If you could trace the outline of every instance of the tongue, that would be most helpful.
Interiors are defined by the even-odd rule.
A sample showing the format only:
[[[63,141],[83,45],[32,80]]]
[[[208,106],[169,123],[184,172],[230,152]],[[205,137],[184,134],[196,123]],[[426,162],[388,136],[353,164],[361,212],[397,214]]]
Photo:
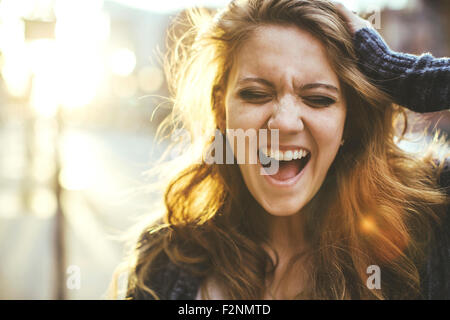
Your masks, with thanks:
[[[294,160],[292,161],[280,161],[279,164],[279,169],[277,173],[273,175],[271,175],[271,177],[277,180],[286,180],[296,176],[300,171],[300,160]]]

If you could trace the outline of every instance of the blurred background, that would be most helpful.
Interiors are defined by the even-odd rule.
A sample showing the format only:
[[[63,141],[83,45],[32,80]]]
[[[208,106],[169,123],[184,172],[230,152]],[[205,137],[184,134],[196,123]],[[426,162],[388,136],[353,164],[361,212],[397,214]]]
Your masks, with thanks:
[[[0,277],[0,299],[103,299],[115,268],[124,257],[124,246],[114,238],[135,223],[139,217],[148,213],[148,207],[157,196],[141,191],[149,182],[142,172],[150,169],[165,147],[165,143],[155,144],[156,127],[171,110],[161,97],[167,97],[168,93],[159,56],[165,52],[165,32],[174,16],[188,6],[221,7],[229,1],[223,0],[196,1],[92,0],[0,0]],[[386,42],[395,50],[417,54],[429,52],[436,56],[450,56],[450,0],[344,1],[351,9],[371,14]],[[428,120],[445,131],[450,131],[448,112],[426,115]]]

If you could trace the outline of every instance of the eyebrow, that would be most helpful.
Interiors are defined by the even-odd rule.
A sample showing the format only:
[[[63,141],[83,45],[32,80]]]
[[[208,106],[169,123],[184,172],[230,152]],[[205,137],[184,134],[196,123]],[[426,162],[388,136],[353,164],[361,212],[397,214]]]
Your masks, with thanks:
[[[243,78],[238,81],[239,86],[240,85],[250,82],[257,82],[270,87],[274,87],[274,85],[270,82],[262,78],[248,77],[247,78]]]
[[[318,88],[323,88],[331,90],[336,92],[339,93],[339,89],[336,87],[332,85],[324,83],[309,83],[301,86],[300,89],[303,90]],[[270,82],[262,78],[252,77],[246,77],[248,78],[243,78],[238,81],[238,84],[241,85],[250,82],[255,82],[274,88],[274,85]]]
[[[332,90],[338,92],[339,92],[338,88],[332,85],[323,83],[308,83],[310,84],[306,84],[302,86],[301,85],[301,89],[311,89],[323,87],[323,88]]]

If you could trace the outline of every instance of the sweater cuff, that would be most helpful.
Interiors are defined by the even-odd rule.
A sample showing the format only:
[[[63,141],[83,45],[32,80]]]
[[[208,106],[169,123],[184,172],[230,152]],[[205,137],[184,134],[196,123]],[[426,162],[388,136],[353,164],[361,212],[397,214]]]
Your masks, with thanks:
[[[383,39],[375,29],[366,27],[357,31],[354,36],[354,42],[356,51],[361,64],[366,68],[379,75],[375,78],[384,79],[403,74],[412,68],[418,57],[413,55],[394,52],[389,47]]]

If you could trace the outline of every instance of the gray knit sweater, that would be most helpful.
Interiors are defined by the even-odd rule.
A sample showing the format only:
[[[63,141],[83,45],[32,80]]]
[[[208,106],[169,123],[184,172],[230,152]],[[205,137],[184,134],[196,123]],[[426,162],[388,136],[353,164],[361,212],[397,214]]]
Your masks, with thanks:
[[[418,56],[395,52],[391,50],[375,30],[370,28],[363,28],[356,32],[354,39],[354,44],[359,58],[360,68],[368,78],[372,79],[376,84],[390,94],[394,101],[398,104],[406,107],[416,112],[431,112],[445,110],[450,107],[450,58],[435,58],[429,53]]]
[[[448,109],[450,105],[450,58],[437,59],[429,54],[415,56],[391,51],[375,30],[364,28],[355,33],[354,41],[359,59],[360,68],[366,76],[376,83],[390,95],[395,102],[417,112],[429,112]],[[425,270],[421,274],[422,286],[423,290],[422,295],[424,299],[450,299],[450,208],[447,208],[447,213],[444,221],[435,231],[435,241],[431,247]],[[154,289],[162,299],[176,300],[185,299],[195,299],[199,287],[203,280],[176,266],[164,256],[158,262],[159,268],[156,276],[148,280],[148,285]],[[450,194],[450,167],[447,160],[443,173],[440,178],[440,185]],[[134,289],[127,292],[127,297],[138,299],[153,299],[150,295],[145,292]]]

